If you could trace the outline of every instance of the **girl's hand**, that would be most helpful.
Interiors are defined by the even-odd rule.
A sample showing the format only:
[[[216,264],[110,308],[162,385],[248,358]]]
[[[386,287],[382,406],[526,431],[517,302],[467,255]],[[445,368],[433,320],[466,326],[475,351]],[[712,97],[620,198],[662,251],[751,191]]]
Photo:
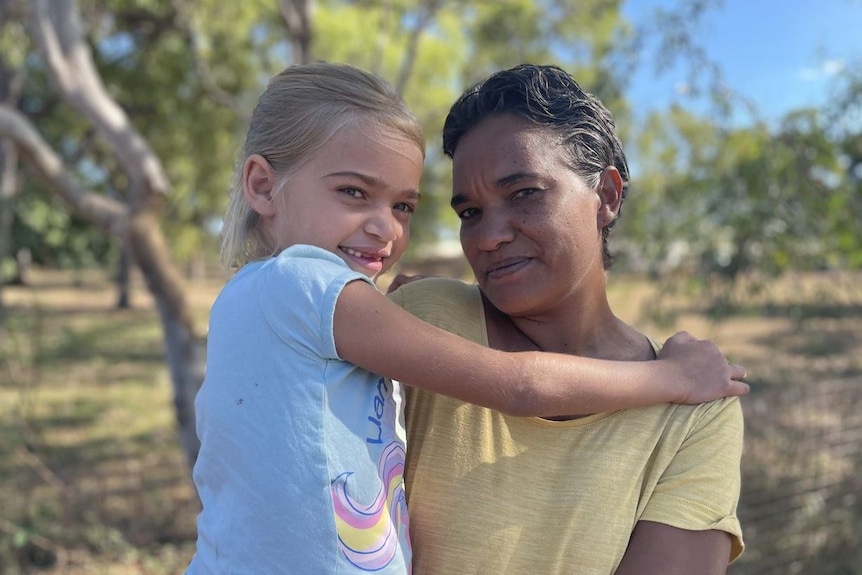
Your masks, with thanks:
[[[749,391],[749,385],[741,381],[746,375],[746,371],[741,365],[728,363],[726,358],[715,343],[709,340],[700,340],[685,331],[674,334],[667,340],[658,356],[659,360],[673,362],[676,367],[676,378],[680,384],[680,391],[674,403],[689,404],[697,404],[715,400],[724,397],[746,395]]]

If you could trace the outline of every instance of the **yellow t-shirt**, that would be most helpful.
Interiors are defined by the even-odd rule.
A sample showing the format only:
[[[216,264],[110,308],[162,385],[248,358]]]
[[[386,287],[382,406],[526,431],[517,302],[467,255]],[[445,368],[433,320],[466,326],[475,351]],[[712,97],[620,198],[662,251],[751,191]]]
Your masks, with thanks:
[[[731,561],[743,551],[741,528],[735,513],[739,495],[743,424],[740,402],[734,398],[696,406],[668,404],[604,413],[562,422],[506,416],[494,411],[408,387],[406,412],[408,440],[406,479],[415,575],[513,574],[610,575],[617,569],[637,521],[649,520],[688,530],[723,530],[733,535]],[[487,333],[478,287],[451,280],[435,278],[407,284],[389,297],[420,319],[487,346]]]

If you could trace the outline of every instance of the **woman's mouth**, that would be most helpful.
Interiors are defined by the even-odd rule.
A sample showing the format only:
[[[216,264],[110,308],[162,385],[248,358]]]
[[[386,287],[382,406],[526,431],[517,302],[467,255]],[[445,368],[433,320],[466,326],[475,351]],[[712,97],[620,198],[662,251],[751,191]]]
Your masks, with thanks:
[[[532,260],[526,257],[512,257],[493,263],[486,268],[486,276],[490,279],[499,279],[511,275],[520,271],[528,265]]]

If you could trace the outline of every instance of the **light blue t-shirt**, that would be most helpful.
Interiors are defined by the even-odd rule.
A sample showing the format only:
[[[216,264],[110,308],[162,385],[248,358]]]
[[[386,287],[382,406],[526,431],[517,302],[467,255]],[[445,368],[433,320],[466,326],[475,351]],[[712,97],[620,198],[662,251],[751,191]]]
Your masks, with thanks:
[[[247,264],[227,283],[212,307],[208,339],[206,378],[196,399],[197,432],[202,444],[193,475],[203,509],[198,519],[197,552],[189,567],[188,574],[353,574],[369,572],[404,575],[410,571],[411,554],[403,479],[405,449],[400,391],[388,380],[339,359],[332,330],[336,300],[347,282],[369,279],[351,269],[337,256],[319,248],[301,245],[288,248],[272,259]]]

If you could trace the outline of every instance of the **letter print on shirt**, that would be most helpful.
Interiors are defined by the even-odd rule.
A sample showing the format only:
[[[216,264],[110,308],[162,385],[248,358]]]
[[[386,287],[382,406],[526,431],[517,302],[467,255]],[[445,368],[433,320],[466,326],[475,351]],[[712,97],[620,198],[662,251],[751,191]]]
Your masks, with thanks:
[[[355,475],[353,471],[343,472],[332,481],[331,490],[340,549],[350,563],[364,571],[377,571],[387,566],[393,559],[400,548],[410,555],[408,520],[403,475],[405,460],[405,447],[395,433],[396,407],[391,391],[391,383],[381,378],[373,402],[373,414],[369,416],[370,428],[365,443],[386,445],[380,452],[376,479],[379,483],[379,491],[372,502],[359,502],[350,495],[350,478]]]

